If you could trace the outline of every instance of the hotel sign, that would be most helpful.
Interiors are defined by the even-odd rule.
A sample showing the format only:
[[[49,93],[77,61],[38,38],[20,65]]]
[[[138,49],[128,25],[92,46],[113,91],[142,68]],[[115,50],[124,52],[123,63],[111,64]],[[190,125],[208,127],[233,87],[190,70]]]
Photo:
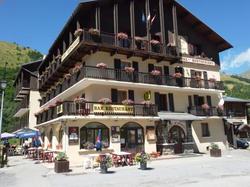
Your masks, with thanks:
[[[134,112],[134,108],[133,106],[125,105],[117,105],[101,104],[94,104],[93,107],[93,112],[96,113],[109,113],[126,114],[133,114]]]
[[[196,64],[200,64],[204,65],[215,66],[215,62],[211,60],[207,60],[194,58],[186,57],[181,57],[181,61],[184,62]]]
[[[68,55],[75,49],[80,42],[80,36],[78,36],[75,40],[69,47],[62,56],[61,59],[62,63]]]

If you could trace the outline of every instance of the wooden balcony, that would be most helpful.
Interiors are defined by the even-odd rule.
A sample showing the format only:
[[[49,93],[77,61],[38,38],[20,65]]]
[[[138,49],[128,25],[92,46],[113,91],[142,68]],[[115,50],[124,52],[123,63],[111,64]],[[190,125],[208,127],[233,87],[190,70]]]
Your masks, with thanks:
[[[30,82],[28,81],[23,80],[17,84],[15,90],[15,96],[14,94],[15,100],[22,100],[28,93],[29,95],[30,86]]]
[[[154,105],[134,104],[130,105],[117,104],[117,103],[104,104],[99,102],[92,102],[76,103],[72,101],[67,101],[69,102],[63,102],[63,103],[56,106],[50,107],[35,116],[37,116],[37,124],[40,124],[57,118],[61,116],[87,116],[91,115],[104,116],[108,115],[109,116],[115,115],[122,116],[120,115],[131,116],[157,116],[157,107],[158,106]]]
[[[17,106],[15,110],[15,114],[14,117],[22,117],[25,113],[29,111],[29,102],[28,98],[30,98],[26,96],[25,98],[18,103],[17,102]]]
[[[91,35],[88,31],[83,31],[82,35],[76,38],[60,57],[54,61],[49,63],[49,65],[44,72],[40,75],[39,88],[40,90],[45,91],[50,88],[50,87],[54,82],[63,77],[63,75],[67,69],[72,68],[76,62],[79,62],[85,55],[90,54],[99,50],[102,51],[108,52],[112,55],[117,53],[125,55],[129,58],[129,57],[134,56],[141,57],[143,61],[149,58],[157,60],[159,62],[165,60],[175,63],[179,59],[176,55],[176,50],[174,46],[164,46],[160,43],[156,45],[151,43],[147,40],[135,41],[135,39],[131,38],[120,40],[114,34],[108,33],[102,33],[99,35]]]
[[[221,116],[225,115],[223,113],[223,111],[219,111],[217,107],[211,107],[208,109],[204,109],[200,106],[191,106],[193,107],[188,107],[188,112],[191,114],[198,116]]]

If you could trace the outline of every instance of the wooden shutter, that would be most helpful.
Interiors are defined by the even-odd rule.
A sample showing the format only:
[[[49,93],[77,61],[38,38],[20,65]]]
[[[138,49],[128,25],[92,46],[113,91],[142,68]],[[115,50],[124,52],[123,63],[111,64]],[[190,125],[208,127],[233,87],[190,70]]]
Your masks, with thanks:
[[[119,59],[114,59],[114,68],[117,69],[121,69],[121,60]]]
[[[160,94],[157,92],[155,92],[155,103],[158,107],[158,110],[160,110]]]
[[[128,90],[128,99],[132,100],[133,102],[134,100],[134,90]]]
[[[211,106],[212,106],[211,96],[206,96],[207,102],[208,105]]]
[[[192,96],[188,96],[188,99],[189,107],[192,107]]]
[[[150,72],[154,70],[154,65],[152,64],[148,64],[148,72]]]
[[[174,97],[172,93],[170,93],[168,94],[169,102],[169,109],[172,113],[173,112],[175,111],[174,102]]]
[[[132,67],[133,67],[135,72],[139,72],[139,69],[138,62],[133,61]]]
[[[168,76],[169,74],[169,66],[164,66],[164,75]]]
[[[113,103],[117,103],[118,101],[118,90],[116,89],[111,89],[111,99]]]
[[[194,105],[197,106],[198,106],[198,100],[199,96],[198,95],[194,95]]]

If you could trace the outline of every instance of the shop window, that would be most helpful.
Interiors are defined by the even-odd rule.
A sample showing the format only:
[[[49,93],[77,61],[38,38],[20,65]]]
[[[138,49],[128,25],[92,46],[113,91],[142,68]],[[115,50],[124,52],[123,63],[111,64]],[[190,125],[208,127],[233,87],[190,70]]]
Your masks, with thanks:
[[[208,123],[201,123],[202,131],[202,137],[209,137],[210,135],[210,133]]]
[[[95,143],[96,145],[96,141],[98,134],[99,130],[101,130],[101,140],[103,148],[105,148],[109,147],[109,129],[104,125],[100,123],[90,123],[84,126],[80,129],[80,148],[83,149],[94,149]]]

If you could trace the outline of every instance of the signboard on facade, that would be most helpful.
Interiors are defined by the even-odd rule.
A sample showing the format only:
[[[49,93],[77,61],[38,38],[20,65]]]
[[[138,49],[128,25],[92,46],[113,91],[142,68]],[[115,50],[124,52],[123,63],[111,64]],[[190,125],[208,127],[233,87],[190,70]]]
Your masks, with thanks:
[[[79,139],[79,127],[69,127],[68,131],[69,129],[69,144],[77,144]]]
[[[153,126],[147,126],[146,129],[147,140],[150,141],[154,141],[156,138],[155,131],[155,127]]]
[[[59,105],[56,107],[57,111],[57,114],[59,114],[63,113],[63,104]]]
[[[181,57],[181,61],[183,62],[196,64],[207,65],[211,66],[215,66],[215,62],[211,60],[200,59],[187,57]]]
[[[96,113],[110,113],[127,114],[133,114],[134,112],[134,108],[133,106],[125,105],[118,105],[102,104],[94,104],[93,107],[93,112]]]
[[[111,136],[112,138],[111,139],[112,143],[120,143],[120,127],[118,126],[112,126],[111,129]]]
[[[61,58],[62,63],[68,55],[75,49],[80,42],[80,37],[78,36],[75,40],[64,53]]]

